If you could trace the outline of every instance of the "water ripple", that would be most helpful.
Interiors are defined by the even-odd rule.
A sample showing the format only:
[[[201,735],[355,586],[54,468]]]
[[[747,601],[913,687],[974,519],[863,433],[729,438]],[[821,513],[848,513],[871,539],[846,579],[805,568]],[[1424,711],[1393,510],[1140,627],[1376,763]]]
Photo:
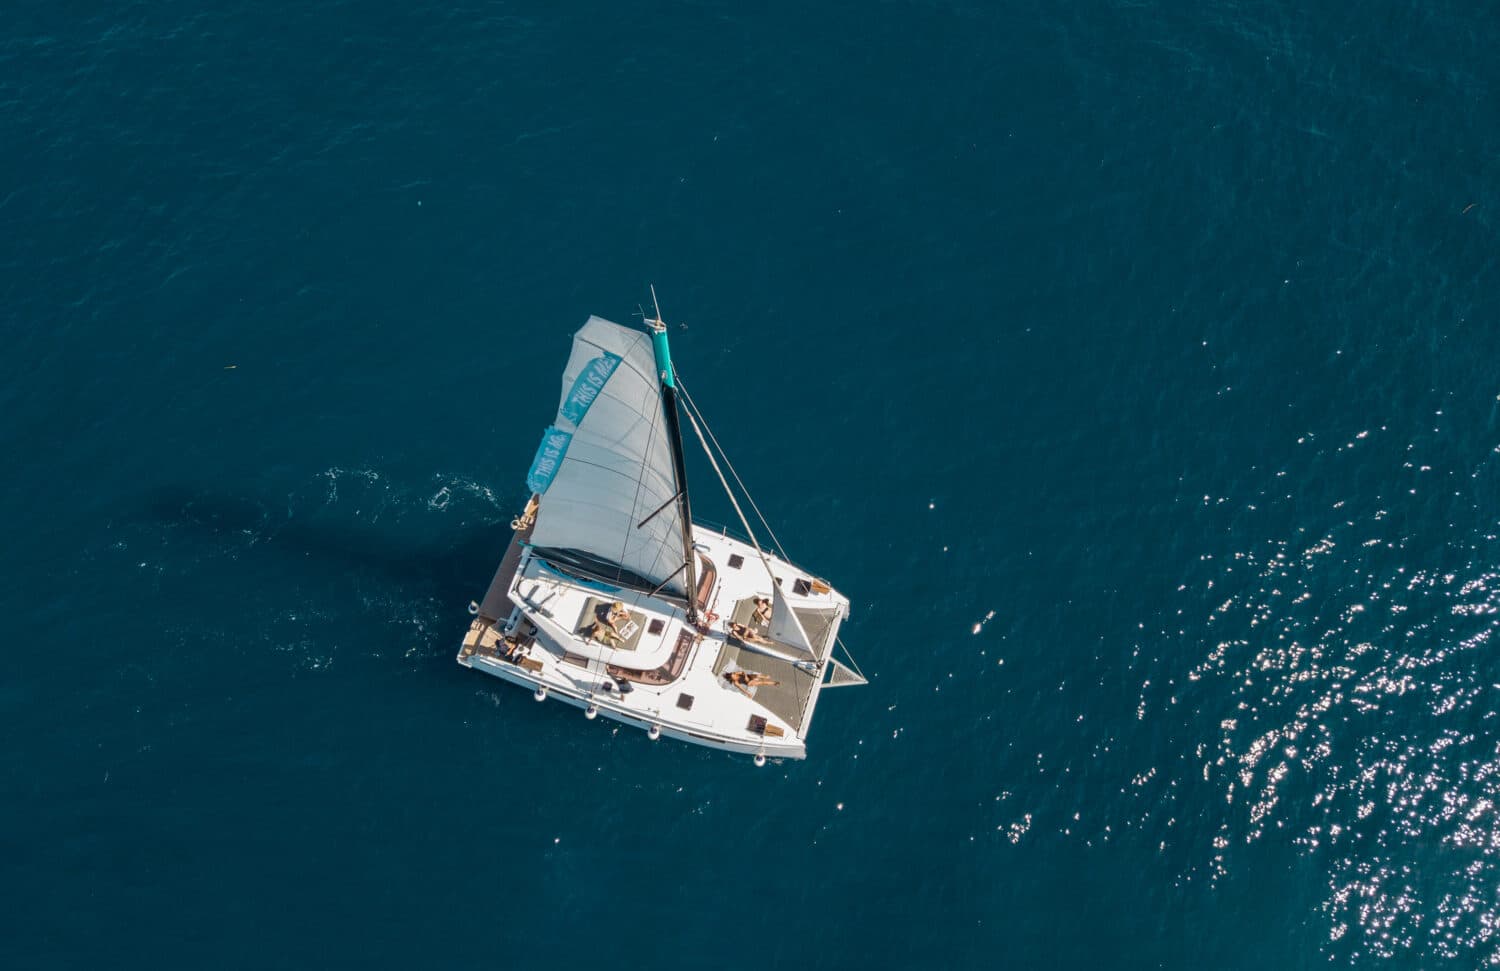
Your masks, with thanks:
[[[1265,839],[1287,841],[1321,864],[1327,887],[1320,903],[1331,956],[1354,961],[1416,955],[1500,965],[1500,902],[1494,890],[1500,871],[1500,747],[1495,736],[1497,671],[1491,646],[1500,607],[1500,572],[1479,500],[1447,506],[1447,530],[1439,537],[1404,532],[1392,524],[1432,521],[1431,489],[1400,489],[1400,499],[1338,500],[1320,517],[1301,514],[1297,522],[1323,522],[1321,534],[1306,526],[1238,550],[1202,553],[1179,588],[1178,630],[1158,632],[1187,642],[1208,632],[1195,665],[1175,671],[1167,661],[1145,662],[1136,716],[1193,740],[1179,752],[1178,772],[1136,779],[1144,797],[1160,802],[1158,823],[1165,832],[1188,798],[1216,807],[1195,870],[1216,883],[1233,873],[1238,856]],[[1248,511],[1292,508],[1298,493],[1280,476],[1245,505]],[[1361,433],[1316,459],[1338,462],[1367,437]],[[1404,461],[1407,476],[1437,475],[1431,466]],[[1477,471],[1449,470],[1444,477],[1484,479],[1484,466]],[[1192,736],[1202,724],[1218,725],[1217,734]],[[1201,610],[1201,624],[1184,623]]]

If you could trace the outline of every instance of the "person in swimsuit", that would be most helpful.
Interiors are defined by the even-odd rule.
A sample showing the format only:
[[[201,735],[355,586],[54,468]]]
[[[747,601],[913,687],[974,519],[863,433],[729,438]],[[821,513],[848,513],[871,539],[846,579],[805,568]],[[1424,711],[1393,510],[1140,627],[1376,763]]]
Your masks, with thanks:
[[[624,643],[624,639],[611,627],[607,625],[602,621],[596,621],[585,628],[585,635],[607,646],[614,647]]]
[[[752,697],[748,688],[766,686],[776,686],[780,683],[760,673],[739,670],[724,673],[727,682],[748,697]]]
[[[755,607],[752,619],[757,623],[762,624],[769,624],[772,617],[772,603],[769,598],[761,597],[755,597],[754,600]]]
[[[745,625],[731,622],[728,626],[729,635],[747,643],[766,644],[772,643],[770,641]]]

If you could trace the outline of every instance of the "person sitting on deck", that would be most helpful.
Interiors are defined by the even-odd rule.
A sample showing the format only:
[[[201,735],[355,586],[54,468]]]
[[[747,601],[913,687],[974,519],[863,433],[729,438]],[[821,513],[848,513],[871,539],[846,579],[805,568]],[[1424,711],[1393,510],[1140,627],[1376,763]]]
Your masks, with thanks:
[[[731,636],[747,643],[762,644],[771,644],[771,641],[745,625],[732,622],[727,626]]]
[[[630,613],[622,602],[617,600],[610,605],[607,611],[602,614],[602,620],[605,625],[618,636],[623,637],[619,625],[630,619]]]
[[[762,624],[769,624],[772,617],[772,602],[768,597],[754,597],[754,611],[752,619],[757,623]]]
[[[740,670],[725,672],[724,679],[747,697],[752,697],[749,688],[765,686],[769,687],[779,685],[779,682],[759,673]]]

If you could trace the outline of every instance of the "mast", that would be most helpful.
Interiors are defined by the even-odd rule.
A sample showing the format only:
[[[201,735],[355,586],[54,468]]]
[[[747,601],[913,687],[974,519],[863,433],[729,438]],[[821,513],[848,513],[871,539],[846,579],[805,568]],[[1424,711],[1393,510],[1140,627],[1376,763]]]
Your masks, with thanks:
[[[650,327],[655,361],[663,396],[664,411],[671,448],[681,523],[688,605],[687,618],[690,625],[696,625],[699,619],[697,600],[696,561],[691,532],[692,523],[674,369],[671,360],[666,324],[661,319],[660,310],[653,285],[651,289],[656,317],[644,321]]]

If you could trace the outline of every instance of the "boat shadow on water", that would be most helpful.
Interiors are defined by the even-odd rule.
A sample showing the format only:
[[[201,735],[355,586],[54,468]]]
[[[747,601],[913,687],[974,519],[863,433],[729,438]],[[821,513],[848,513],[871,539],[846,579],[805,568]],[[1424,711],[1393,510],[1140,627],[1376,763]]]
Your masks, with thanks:
[[[349,593],[350,614],[358,612],[371,580],[388,589],[390,599],[429,610],[451,604],[455,616],[462,615],[467,596],[479,594],[510,539],[509,520],[445,526],[440,520],[456,517],[429,513],[412,503],[410,509],[388,509],[374,520],[329,504],[304,512],[295,500],[233,493],[204,486],[181,484],[155,488],[141,496],[138,519],[173,545],[196,545],[205,557],[220,561],[216,569],[232,575],[240,570],[263,575],[267,565],[285,569],[292,607],[306,601],[306,578],[314,577],[336,597],[339,585],[362,587]]]

